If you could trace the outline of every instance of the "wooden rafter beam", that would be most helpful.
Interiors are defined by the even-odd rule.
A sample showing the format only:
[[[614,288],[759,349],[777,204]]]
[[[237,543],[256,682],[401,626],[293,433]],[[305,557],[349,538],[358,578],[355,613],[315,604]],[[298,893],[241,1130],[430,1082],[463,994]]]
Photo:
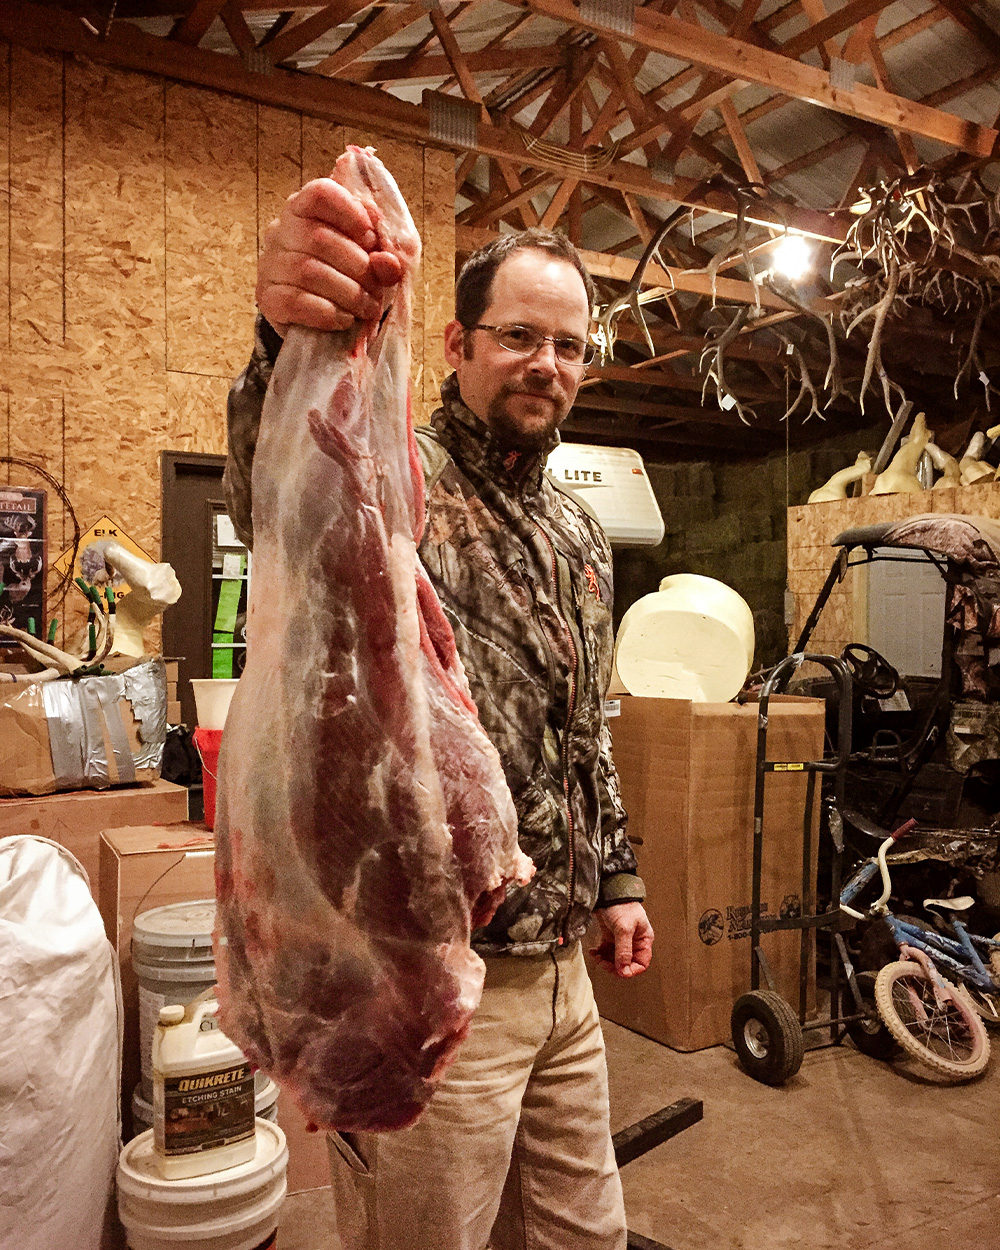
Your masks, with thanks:
[[[276,65],[291,58],[341,23],[353,16],[365,6],[362,0],[337,0],[305,20],[286,30],[265,46],[270,62]]]
[[[732,78],[755,83],[843,114],[924,137],[978,156],[990,156],[1000,137],[999,131],[860,83],[851,92],[841,91],[831,84],[829,73],[790,58],[685,22],[638,8],[635,14],[635,28],[628,40],[634,44],[726,74]],[[604,23],[583,20],[578,7],[569,0],[527,0],[534,11],[598,34],[610,33]]]
[[[244,56],[248,55],[256,49],[256,42],[253,33],[248,25],[237,0],[227,0],[220,12],[220,17],[238,52]]]
[[[450,63],[444,54],[428,54],[416,58],[398,57],[375,61],[366,61],[350,67],[352,80],[363,82],[400,82],[415,79],[436,79],[445,77],[451,73]],[[508,73],[511,68],[511,52],[501,48],[465,53],[464,60],[470,71],[477,74]],[[517,55],[517,76],[529,69],[557,68],[563,60],[558,49],[540,47],[519,49]]]
[[[181,43],[193,46],[198,44],[222,10],[225,0],[197,0],[186,16],[178,21],[171,33],[171,37]]]
[[[794,58],[800,57],[802,53],[823,44],[868,18],[878,15],[891,4],[894,0],[852,0],[830,16],[814,22],[802,32],[781,44],[782,55]]]
[[[318,63],[313,70],[313,74],[331,77],[337,74],[341,68],[355,61],[386,40],[427,15],[426,6],[421,2],[384,9],[363,29],[348,37],[337,51]],[[350,4],[356,0],[346,0]]]
[[[73,14],[28,3],[24,0],[13,0],[0,6],[0,38],[28,48],[81,55],[96,62],[164,76],[218,90],[340,124],[370,126],[376,118],[380,131],[388,137],[445,148],[450,146],[431,138],[428,110],[377,89],[315,74],[293,72],[277,67],[265,74],[249,70],[239,57],[186,45],[145,33],[130,23],[114,23],[105,39],[88,32]],[[583,184],[607,187],[675,206],[680,203],[727,217],[736,216],[735,201],[724,192],[704,191],[695,178],[658,179],[639,164],[617,160],[580,178]],[[528,153],[520,136],[507,126],[484,123],[479,126],[478,153],[564,178],[568,173],[559,158],[542,152]],[[750,219],[759,224],[780,226],[785,216],[789,226],[805,234],[835,242],[844,241],[849,217],[805,209],[792,209],[781,214],[756,204]],[[405,6],[415,17],[426,12],[422,5]],[[408,12],[402,24],[411,20]]]

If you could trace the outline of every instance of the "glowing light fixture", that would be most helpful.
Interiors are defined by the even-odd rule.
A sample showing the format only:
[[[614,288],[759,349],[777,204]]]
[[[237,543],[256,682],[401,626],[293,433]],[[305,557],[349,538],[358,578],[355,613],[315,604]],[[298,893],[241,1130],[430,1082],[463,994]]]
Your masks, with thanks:
[[[812,261],[812,250],[804,237],[797,234],[787,234],[777,243],[772,252],[772,267],[776,272],[793,281],[802,279],[810,269]]]

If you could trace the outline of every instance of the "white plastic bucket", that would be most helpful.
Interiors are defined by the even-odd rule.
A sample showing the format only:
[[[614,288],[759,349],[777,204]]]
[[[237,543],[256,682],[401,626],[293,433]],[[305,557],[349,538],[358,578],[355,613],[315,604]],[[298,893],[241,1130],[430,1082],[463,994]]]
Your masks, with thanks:
[[[162,1179],[154,1167],[152,1131],[144,1132],[126,1145],[120,1155],[117,1174],[119,1217],[126,1230],[129,1250],[259,1250],[274,1245],[280,1207],[285,1197],[288,1154],[284,1133],[276,1124],[260,1119],[256,1124],[257,1151],[253,1160],[235,1167],[197,1177],[170,1181]]]
[[[191,679],[196,704],[197,724],[207,730],[223,730],[231,700],[239,679]]]
[[[262,1072],[258,1071],[255,1075],[255,1116],[272,1123],[277,1123],[279,1086]],[[134,1089],[131,1102],[134,1132],[133,1137],[153,1128],[154,1112],[152,1103],[144,1098],[141,1082]]]
[[[132,961],[138,980],[140,1035],[141,1085],[144,1098],[151,1103],[153,1095],[152,1046],[160,1009],[169,1004],[186,1005],[214,986],[216,977],[212,946],[215,911],[215,899],[204,899],[152,909],[135,917],[132,939]]]

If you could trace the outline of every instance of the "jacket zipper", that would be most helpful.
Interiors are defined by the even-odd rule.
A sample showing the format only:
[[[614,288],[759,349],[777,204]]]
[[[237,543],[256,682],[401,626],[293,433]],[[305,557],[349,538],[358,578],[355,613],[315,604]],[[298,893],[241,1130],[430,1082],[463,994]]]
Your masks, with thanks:
[[[550,554],[553,592],[559,616],[569,642],[572,664],[569,682],[568,704],[561,749],[562,781],[567,821],[567,839],[569,866],[569,889],[567,899],[567,908],[563,923],[563,931],[559,938],[559,945],[563,945],[567,937],[568,923],[572,910],[575,892],[575,873],[574,826],[570,797],[568,756],[569,730],[575,711],[576,675],[578,663],[578,654],[572,632],[563,612],[558,582],[557,557],[551,540],[538,522],[531,518],[534,525],[545,542]]]

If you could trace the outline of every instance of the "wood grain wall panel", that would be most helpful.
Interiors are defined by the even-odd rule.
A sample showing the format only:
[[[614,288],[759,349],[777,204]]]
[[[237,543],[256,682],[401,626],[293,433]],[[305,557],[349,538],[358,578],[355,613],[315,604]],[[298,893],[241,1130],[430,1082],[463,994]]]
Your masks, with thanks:
[[[454,317],[455,240],[454,187],[454,155],[428,148],[424,152],[423,265],[423,359],[422,396],[426,420],[440,403],[440,384],[449,371],[444,355],[444,328]]]
[[[230,380],[172,372],[167,375],[167,419],[170,432],[170,450],[194,453],[226,454],[226,402]]]
[[[243,367],[250,348],[258,233],[302,180],[329,172],[346,143],[343,128],[143,74],[114,71],[0,46],[0,285],[0,335],[7,369],[0,391],[0,452],[32,461],[64,484],[84,530],[106,512],[155,559],[159,555],[161,450],[225,453],[225,402],[231,378]],[[377,146],[402,186],[435,262],[417,287],[414,369],[422,367],[424,308],[428,308],[436,339],[450,312],[453,284],[452,174],[434,152],[429,181],[424,153],[415,146],[389,144],[371,134],[356,138]],[[54,492],[51,496],[48,535],[52,560],[71,544],[71,527]],[[56,613],[67,622],[66,643],[84,623],[84,602],[72,592]],[[423,218],[432,216],[446,228],[431,239]],[[42,480],[15,471],[10,478],[37,487]]]
[[[302,180],[303,184],[316,178],[330,176],[337,158],[343,153],[345,145],[345,136],[344,127],[310,117],[302,116]]]
[[[7,348],[10,344],[10,169],[11,48],[9,44],[0,43],[0,348]],[[0,432],[0,449],[6,436],[6,421],[7,403],[3,409],[4,417],[3,428]]]
[[[290,111],[261,105],[257,112],[257,237],[258,253],[263,244],[264,232],[270,221],[280,213],[286,199],[302,185],[302,115]]]
[[[126,364],[145,375],[162,371],[165,357],[163,204],[164,200],[164,84],[160,79],[110,70],[87,62],[69,61],[66,68],[65,254],[67,335],[82,353],[81,366],[90,372],[111,364],[116,369]]]
[[[169,83],[166,89],[166,253],[167,369],[232,378],[245,362],[254,310],[253,298],[257,238],[256,109],[253,104],[217,93]]]
[[[11,225],[10,230],[11,346],[16,349],[48,349],[62,344],[64,336],[63,225],[63,93],[64,65],[62,57],[34,53],[12,45],[10,64],[10,173]]]

